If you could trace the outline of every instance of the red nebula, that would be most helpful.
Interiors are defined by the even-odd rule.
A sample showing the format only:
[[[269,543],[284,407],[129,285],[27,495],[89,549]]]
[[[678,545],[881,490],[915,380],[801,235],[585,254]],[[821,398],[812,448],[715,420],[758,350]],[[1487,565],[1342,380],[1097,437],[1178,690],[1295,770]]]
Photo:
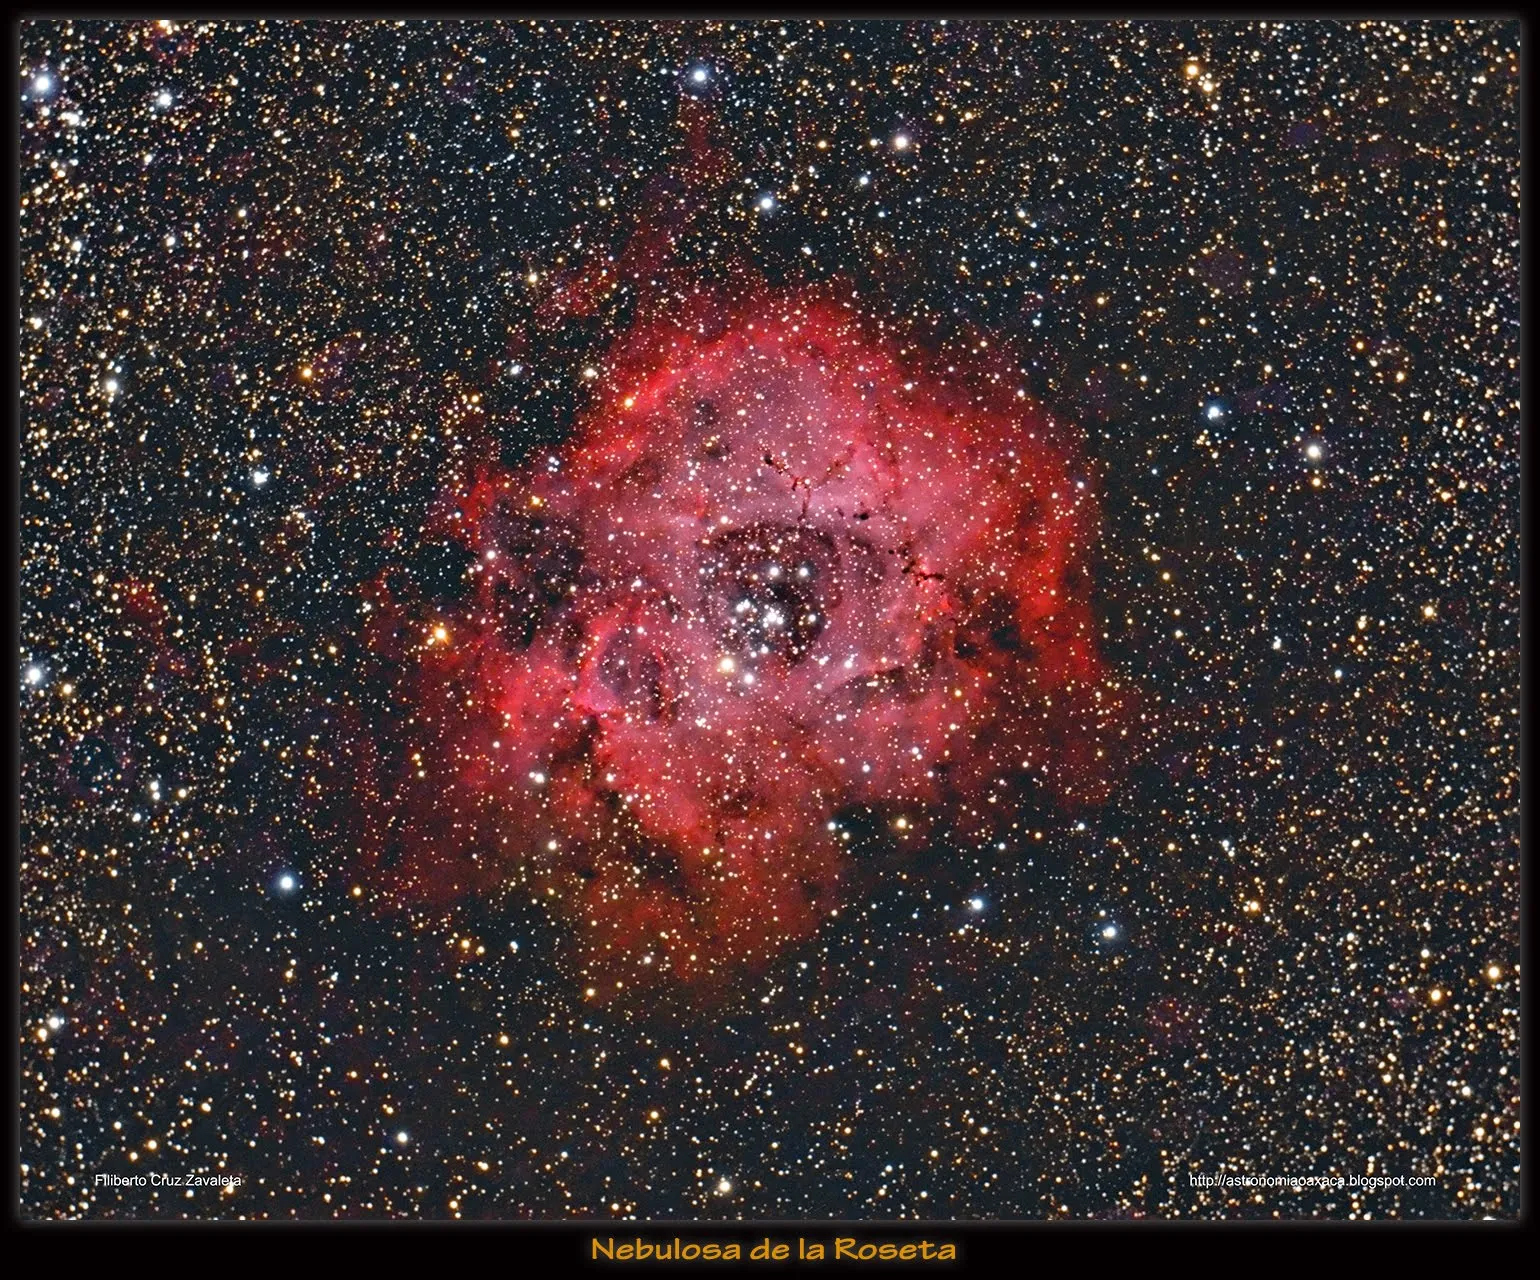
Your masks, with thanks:
[[[605,364],[602,394],[564,445],[513,469],[482,461],[447,491],[426,532],[463,547],[473,587],[464,601],[430,608],[389,575],[374,595],[369,642],[388,661],[393,699],[411,712],[396,730],[370,729],[355,760],[360,871],[381,901],[410,906],[513,885],[568,920],[580,941],[585,979],[601,994],[659,977],[692,984],[761,968],[784,944],[807,937],[847,898],[853,867],[837,816],[856,809],[903,833],[1004,831],[1026,778],[1071,807],[1104,799],[1127,705],[1098,656],[1086,564],[1096,536],[1095,503],[1064,433],[1020,391],[1014,362],[978,340],[948,352],[901,345],[822,290],[764,294],[737,307],[703,296],[637,328]]]

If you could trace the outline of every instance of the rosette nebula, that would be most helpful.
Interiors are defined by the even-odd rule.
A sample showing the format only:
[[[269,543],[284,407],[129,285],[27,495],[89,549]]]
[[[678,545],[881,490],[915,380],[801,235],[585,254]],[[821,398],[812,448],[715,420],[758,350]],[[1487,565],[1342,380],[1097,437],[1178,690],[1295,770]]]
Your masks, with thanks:
[[[381,902],[410,906],[511,887],[541,901],[572,926],[594,993],[659,979],[696,984],[757,968],[840,909],[858,882],[851,825],[942,842],[1001,834],[1029,789],[1071,809],[1105,797],[1128,703],[1098,657],[1088,567],[1097,532],[1092,488],[1077,466],[1072,441],[1023,391],[1018,363],[979,337],[934,349],[900,340],[826,291],[766,293],[733,306],[712,295],[681,303],[667,320],[639,323],[605,363],[603,390],[563,444],[510,469],[488,458],[470,463],[447,486],[427,533],[454,548],[466,570],[458,599],[431,598],[406,572],[385,573],[370,596],[369,649],[409,716],[371,730],[352,764],[358,873]]]

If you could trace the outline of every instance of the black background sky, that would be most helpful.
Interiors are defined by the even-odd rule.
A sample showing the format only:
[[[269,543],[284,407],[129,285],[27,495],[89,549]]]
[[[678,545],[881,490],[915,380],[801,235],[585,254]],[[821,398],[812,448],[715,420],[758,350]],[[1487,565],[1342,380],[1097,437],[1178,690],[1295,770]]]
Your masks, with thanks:
[[[21,25],[21,1211],[35,1218],[607,1218],[1479,1217],[1518,1209],[1518,23],[797,22],[32,22]],[[327,650],[358,631],[360,584],[391,562],[452,593],[458,568],[416,534],[451,462],[444,407],[474,392],[511,462],[564,437],[625,314],[551,324],[541,303],[665,216],[704,279],[734,264],[780,284],[846,279],[872,315],[997,332],[1031,352],[1034,394],[1083,433],[1104,516],[1095,577],[1109,663],[1144,692],[1153,741],[1107,806],[1072,821],[1046,807],[1003,849],[928,848],[724,1005],[697,1011],[583,1003],[562,928],[511,895],[385,918],[351,896],[346,861],[308,830],[306,789],[331,745],[317,723],[341,699],[388,718]],[[1375,1190],[1203,1188],[1189,1174],[1431,1176],[1432,1184]],[[234,1191],[94,1187],[96,1173],[236,1173]],[[694,186],[680,180],[683,111],[706,117],[723,165]]]

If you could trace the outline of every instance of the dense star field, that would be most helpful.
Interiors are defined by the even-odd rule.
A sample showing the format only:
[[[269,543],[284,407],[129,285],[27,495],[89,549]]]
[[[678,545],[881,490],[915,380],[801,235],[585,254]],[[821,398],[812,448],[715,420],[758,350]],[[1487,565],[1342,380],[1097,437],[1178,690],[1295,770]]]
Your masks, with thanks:
[[[1518,1212],[1518,23],[938,22],[27,22],[20,32],[21,1213],[28,1218],[1508,1218]],[[1387,1186],[1222,1184],[1216,1177],[1391,1178]],[[178,1187],[117,1182],[142,1173],[225,1179]]]

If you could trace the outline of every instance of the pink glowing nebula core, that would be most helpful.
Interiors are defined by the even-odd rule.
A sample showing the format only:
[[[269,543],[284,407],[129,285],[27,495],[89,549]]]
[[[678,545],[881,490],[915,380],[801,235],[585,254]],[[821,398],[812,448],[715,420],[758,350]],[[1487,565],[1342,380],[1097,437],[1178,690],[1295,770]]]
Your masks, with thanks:
[[[1018,362],[979,338],[937,351],[887,335],[828,290],[766,291],[736,306],[705,294],[633,329],[604,362],[597,397],[564,444],[513,469],[479,460],[448,485],[426,532],[454,541],[473,559],[467,598],[432,605],[383,580],[372,588],[368,645],[389,671],[401,723],[370,727],[349,765],[357,875],[384,904],[421,906],[509,887],[543,903],[573,928],[584,980],[603,990],[660,980],[694,985],[759,969],[847,903],[854,870],[840,815],[858,811],[907,840],[989,838],[1011,828],[1013,803],[1028,785],[1070,811],[1106,798],[1132,702],[1099,658],[1087,567],[1097,534],[1093,492],[1076,465],[1071,436],[1024,395]]]

